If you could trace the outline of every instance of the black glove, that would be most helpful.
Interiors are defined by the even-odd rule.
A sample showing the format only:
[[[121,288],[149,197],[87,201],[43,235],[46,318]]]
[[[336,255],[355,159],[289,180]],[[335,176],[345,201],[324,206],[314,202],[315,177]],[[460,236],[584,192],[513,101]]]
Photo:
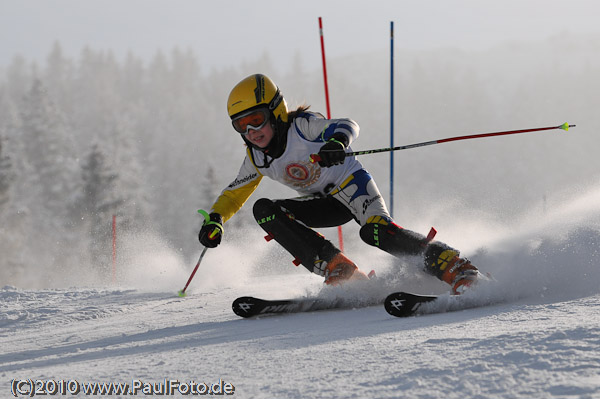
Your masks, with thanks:
[[[336,134],[325,144],[321,147],[318,153],[320,158],[319,165],[322,167],[329,167],[340,164],[343,164],[346,156],[345,150],[348,142],[348,138],[343,134]]]
[[[211,248],[215,248],[220,244],[224,230],[222,225],[223,223],[223,219],[221,215],[217,213],[211,213],[208,217],[204,222],[202,227],[199,233],[199,239],[200,243],[206,247]]]

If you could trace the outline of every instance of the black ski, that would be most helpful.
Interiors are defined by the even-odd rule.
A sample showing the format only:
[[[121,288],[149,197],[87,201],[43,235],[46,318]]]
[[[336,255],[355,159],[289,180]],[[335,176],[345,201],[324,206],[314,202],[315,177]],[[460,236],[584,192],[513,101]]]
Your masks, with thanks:
[[[238,316],[246,318],[270,314],[294,313],[338,309],[349,309],[376,305],[382,303],[382,301],[359,301],[342,298],[333,299],[329,298],[305,298],[278,300],[267,300],[246,296],[235,299],[232,304],[233,312]]]
[[[232,303],[233,312],[237,315],[241,317],[247,318],[265,314],[290,313],[295,313],[313,310],[318,307],[319,301],[318,299],[296,299],[274,300],[267,300],[247,296],[238,298]]]
[[[422,304],[434,301],[438,298],[438,296],[432,295],[420,295],[403,292],[396,292],[387,296],[384,302],[384,307],[389,314],[398,317],[408,317],[415,314]]]

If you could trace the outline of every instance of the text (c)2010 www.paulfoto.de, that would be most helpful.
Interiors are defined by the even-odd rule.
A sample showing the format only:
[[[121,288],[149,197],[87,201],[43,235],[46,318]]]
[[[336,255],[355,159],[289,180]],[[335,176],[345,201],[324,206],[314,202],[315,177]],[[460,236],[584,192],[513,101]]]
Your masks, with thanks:
[[[159,382],[146,382],[137,378],[128,383],[104,382],[80,382],[74,379],[66,380],[42,379],[12,379],[11,384],[11,392],[14,397],[26,397],[56,395],[83,395],[87,396],[106,395],[121,395],[125,396],[148,395],[162,395],[166,396],[181,395],[232,395],[236,392],[234,385],[221,379],[214,383],[210,383],[190,381],[183,382],[176,379],[165,379]]]

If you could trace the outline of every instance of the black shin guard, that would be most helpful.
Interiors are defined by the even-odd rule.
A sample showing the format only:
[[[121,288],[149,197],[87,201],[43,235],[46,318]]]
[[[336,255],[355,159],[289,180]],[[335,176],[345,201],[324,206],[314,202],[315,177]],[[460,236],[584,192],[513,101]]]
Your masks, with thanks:
[[[412,231],[404,229],[391,222],[387,221],[380,217],[378,223],[371,222],[366,224],[361,227],[360,232],[361,239],[368,244],[379,248],[394,256],[413,255],[418,255],[422,253],[427,245],[428,241],[426,237]]]
[[[360,230],[361,239],[368,244],[379,248],[395,256],[412,255],[418,255],[422,254],[424,258],[424,270],[428,273],[443,281],[443,276],[450,261],[460,253],[446,244],[438,241],[431,241],[436,231],[432,229],[433,233],[428,238],[412,231],[404,229],[382,218],[378,218],[378,223],[366,223]]]
[[[298,261],[310,271],[315,273],[315,262],[321,259],[329,260],[338,253],[340,252],[330,241],[326,240],[323,236],[299,222],[294,220],[294,216],[286,210],[271,200],[263,198],[258,200],[254,205],[253,210],[254,216],[257,222],[271,237],[296,258],[295,264]]]

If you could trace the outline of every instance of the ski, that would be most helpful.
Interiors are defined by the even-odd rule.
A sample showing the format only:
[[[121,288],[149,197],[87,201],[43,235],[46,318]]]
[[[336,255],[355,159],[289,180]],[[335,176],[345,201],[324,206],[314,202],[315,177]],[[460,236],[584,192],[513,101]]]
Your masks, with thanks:
[[[384,302],[384,307],[389,314],[398,317],[408,317],[414,315],[423,304],[435,301],[439,297],[435,295],[420,295],[404,292],[396,292],[387,296]]]
[[[247,296],[243,297],[240,297],[233,301],[232,308],[235,314],[241,317],[248,318],[264,314],[283,313],[294,313],[302,311],[311,307],[315,300],[288,299],[282,300],[268,300]]]
[[[233,312],[237,315],[244,318],[248,318],[263,315],[308,312],[324,310],[343,309],[348,309],[371,306],[381,304],[383,301],[362,301],[350,300],[343,298],[306,298],[275,300],[268,300],[247,296],[237,298],[233,301],[232,306]]]

